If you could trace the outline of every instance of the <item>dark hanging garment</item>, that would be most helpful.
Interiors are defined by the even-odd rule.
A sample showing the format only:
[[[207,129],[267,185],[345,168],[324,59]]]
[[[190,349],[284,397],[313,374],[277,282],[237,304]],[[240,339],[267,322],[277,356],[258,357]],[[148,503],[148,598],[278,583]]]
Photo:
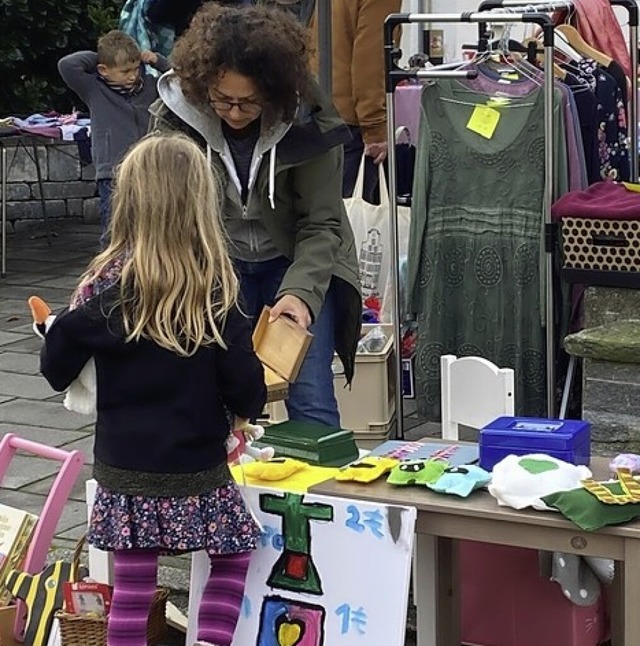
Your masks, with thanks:
[[[416,148],[411,142],[396,144],[396,159],[397,193],[398,197],[411,197],[414,175],[414,170],[416,155]]]
[[[167,26],[172,28],[177,36],[184,32],[189,25],[192,17],[199,8],[203,4],[203,0],[150,0],[147,10],[147,18],[152,24]]]

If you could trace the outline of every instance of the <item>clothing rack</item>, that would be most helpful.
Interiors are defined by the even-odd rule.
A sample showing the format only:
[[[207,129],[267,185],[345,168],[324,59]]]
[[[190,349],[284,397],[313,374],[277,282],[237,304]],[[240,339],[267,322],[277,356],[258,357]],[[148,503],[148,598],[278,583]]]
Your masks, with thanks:
[[[638,47],[639,7],[637,0],[608,0],[612,6],[618,6],[627,10],[629,21],[629,38],[628,43],[632,73],[630,78],[631,86],[631,94],[628,113],[629,119],[630,155],[631,159],[630,170],[631,181],[636,182],[640,179],[639,173],[638,114],[638,76],[637,72],[639,60]],[[522,0],[483,0],[479,6],[478,11],[492,10],[501,8],[522,7]],[[527,9],[540,7],[549,3],[544,0],[529,0],[525,3]],[[479,39],[483,38],[486,31],[486,23],[479,23]]]
[[[397,62],[402,54],[395,45],[393,37],[395,28],[405,23],[484,23],[491,22],[514,23],[531,23],[539,25],[543,34],[543,47],[545,52],[543,85],[544,101],[545,176],[543,206],[545,229],[544,242],[546,254],[545,273],[547,381],[547,414],[553,418],[555,411],[555,359],[553,329],[553,290],[551,281],[553,266],[553,228],[551,222],[551,207],[553,199],[554,164],[552,143],[553,137],[554,76],[553,71],[554,25],[548,13],[562,9],[573,9],[572,2],[549,2],[523,7],[509,0],[504,0],[500,7],[504,7],[504,2],[511,4],[508,12],[467,12],[455,14],[433,14],[401,13],[389,15],[385,21],[384,30],[386,104],[387,116],[387,141],[395,141],[395,119],[394,90],[399,81],[410,78],[425,78],[429,72],[406,72],[397,69]],[[399,241],[397,219],[397,207],[396,162],[394,146],[389,146],[388,153],[391,237],[391,276],[394,293],[394,314],[393,318],[396,388],[395,387],[397,436],[404,437],[402,378],[402,342],[399,261]],[[451,72],[431,70],[432,78],[443,77]]]

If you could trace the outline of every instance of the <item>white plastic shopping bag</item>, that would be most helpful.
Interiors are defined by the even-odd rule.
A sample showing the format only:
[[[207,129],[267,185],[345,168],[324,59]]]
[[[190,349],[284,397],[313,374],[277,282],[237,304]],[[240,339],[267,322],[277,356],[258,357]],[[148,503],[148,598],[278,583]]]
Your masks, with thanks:
[[[344,203],[355,237],[363,299],[375,296],[381,300],[383,321],[387,322],[391,320],[393,304],[387,301],[393,298],[393,287],[391,283],[391,269],[392,245],[390,220],[391,212],[386,179],[382,164],[378,165],[380,196],[380,205],[374,205],[366,201],[363,197],[365,157],[363,156],[359,169],[352,198],[345,198]],[[397,211],[399,255],[400,265],[406,260],[410,226],[410,207],[398,206]]]

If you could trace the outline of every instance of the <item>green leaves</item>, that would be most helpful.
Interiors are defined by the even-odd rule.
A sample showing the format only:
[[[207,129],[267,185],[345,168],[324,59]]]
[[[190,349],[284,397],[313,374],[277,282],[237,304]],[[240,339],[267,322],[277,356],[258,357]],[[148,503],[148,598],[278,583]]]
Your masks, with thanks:
[[[54,109],[61,112],[68,112],[77,101],[77,97],[66,89],[57,71],[57,61],[66,54],[82,49],[95,49],[97,38],[102,34],[117,27],[120,9],[124,0],[12,0],[0,0],[0,23],[3,27],[0,42],[0,115],[25,115]]]

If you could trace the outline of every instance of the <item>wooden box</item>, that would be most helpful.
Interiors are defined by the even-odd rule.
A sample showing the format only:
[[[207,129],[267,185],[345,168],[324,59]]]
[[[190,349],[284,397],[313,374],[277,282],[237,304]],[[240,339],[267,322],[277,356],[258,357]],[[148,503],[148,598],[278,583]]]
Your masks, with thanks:
[[[286,421],[265,428],[265,434],[256,444],[263,446],[270,446],[274,448],[276,457],[287,457],[304,461],[310,464],[328,467],[341,467],[358,458],[358,449],[351,431],[335,427],[331,427],[316,423],[297,421]]]
[[[264,307],[253,333],[253,345],[256,353],[265,368],[265,380],[267,387],[267,401],[271,402],[286,399],[288,395],[288,384],[295,381],[312,339],[313,335],[285,316],[281,316],[273,322],[269,323],[269,316],[270,308]]]

